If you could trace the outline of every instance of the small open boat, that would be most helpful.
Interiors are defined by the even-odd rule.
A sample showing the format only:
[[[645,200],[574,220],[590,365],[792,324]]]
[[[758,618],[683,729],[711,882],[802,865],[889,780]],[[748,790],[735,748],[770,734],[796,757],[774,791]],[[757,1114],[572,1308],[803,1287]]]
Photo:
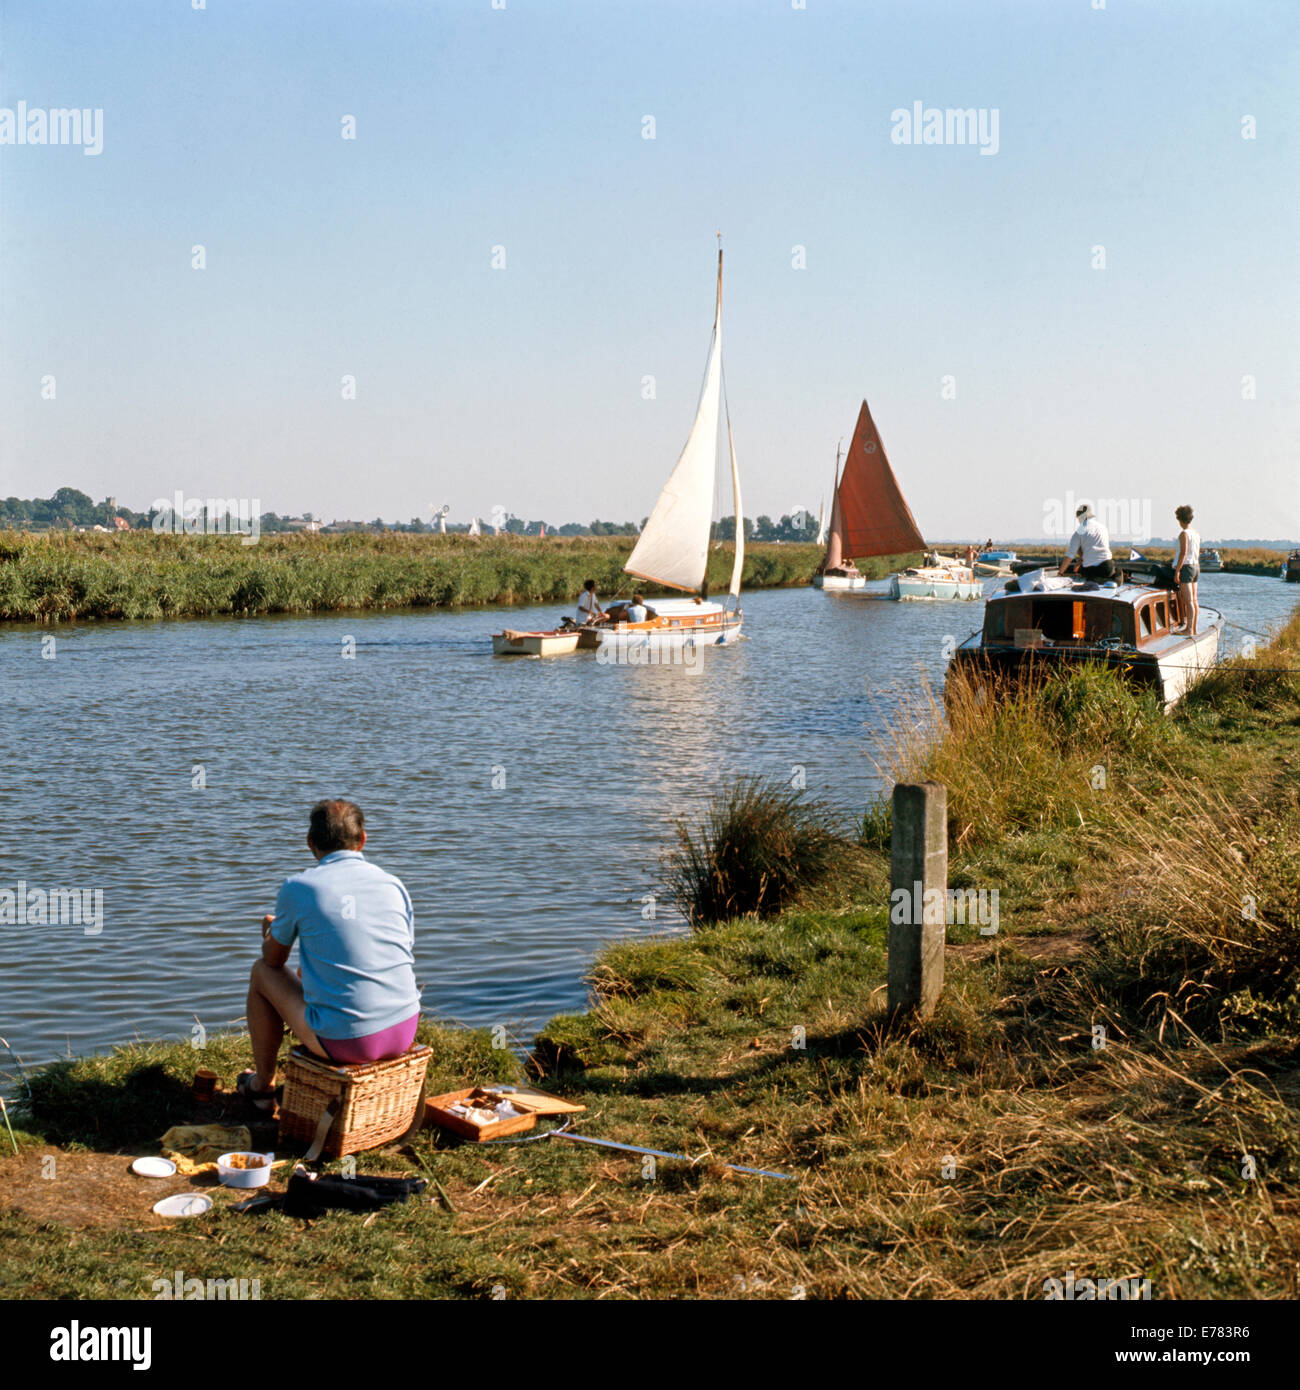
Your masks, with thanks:
[[[635,662],[645,653],[730,643],[739,637],[743,616],[738,605],[744,558],[744,524],[740,481],[722,371],[722,251],[719,246],[714,328],[702,389],[689,437],[624,567],[625,572],[664,588],[686,591],[692,598],[649,600],[647,604],[653,615],[640,622],[614,620],[583,629],[582,646],[599,646],[601,657]],[[725,419],[735,516],[734,560],[729,588],[731,604],[708,600],[706,581],[720,426]]]
[[[572,653],[579,646],[581,629],[574,627],[539,631],[520,631],[508,629],[492,635],[494,655],[520,655],[544,657]]]
[[[1028,675],[1070,662],[1096,662],[1115,668],[1133,684],[1157,688],[1167,711],[1180,699],[1195,676],[1215,663],[1225,618],[1214,609],[1200,608],[1201,629],[1194,638],[1174,630],[1182,619],[1177,591],[1158,587],[1132,572],[1123,573],[1120,582],[1099,583],[1040,570],[1021,574],[987,599],[983,628],[957,647],[948,671],[950,681],[958,672],[974,676],[981,685],[994,690]]]
[[[1012,572],[1012,565],[1018,560],[1017,551],[1006,549],[994,549],[977,552],[974,567],[975,573],[993,576],[1009,576]]]
[[[864,590],[868,580],[856,570],[855,559],[899,554],[927,548],[891,467],[868,406],[864,399],[841,475],[837,473],[826,554],[812,584],[828,593]],[[983,590],[972,570],[956,561],[933,555],[929,564],[891,576],[888,597],[896,599],[978,598]]]

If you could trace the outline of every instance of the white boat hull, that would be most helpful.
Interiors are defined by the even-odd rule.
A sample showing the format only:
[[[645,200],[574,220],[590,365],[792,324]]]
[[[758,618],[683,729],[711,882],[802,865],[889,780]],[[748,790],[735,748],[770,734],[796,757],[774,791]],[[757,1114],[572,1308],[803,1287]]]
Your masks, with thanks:
[[[730,644],[739,638],[741,631],[741,620],[738,614],[734,621],[708,626],[687,626],[671,629],[650,625],[624,624],[599,632],[599,648],[601,652],[668,651]]]
[[[813,581],[814,586],[828,592],[847,592],[865,589],[868,581],[864,575],[849,576],[827,575],[819,574],[814,576]]]
[[[930,574],[922,571],[915,574],[891,574],[889,597],[896,600],[932,600],[943,601],[956,600],[971,601],[983,598],[983,587],[981,581],[974,579],[958,579],[943,573]]]
[[[649,604],[656,616],[642,623],[618,623],[584,630],[582,646],[598,646],[600,659],[637,662],[644,657],[733,643],[740,636],[742,617],[740,610],[725,610],[721,604],[678,599],[662,599]]]
[[[1216,663],[1224,621],[1216,611],[1208,610],[1211,626],[1203,628],[1195,637],[1173,651],[1158,655],[1156,661],[1162,686],[1166,711],[1178,702],[1195,679]]]

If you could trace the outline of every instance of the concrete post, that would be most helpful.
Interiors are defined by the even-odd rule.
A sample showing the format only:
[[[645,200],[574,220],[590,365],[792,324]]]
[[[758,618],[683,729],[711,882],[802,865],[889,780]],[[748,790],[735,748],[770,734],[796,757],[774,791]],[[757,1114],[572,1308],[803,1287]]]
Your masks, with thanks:
[[[911,1013],[924,1018],[933,1012],[942,989],[947,905],[947,841],[946,786],[929,782],[918,784],[896,784],[892,798],[891,877],[887,980],[889,1013]]]

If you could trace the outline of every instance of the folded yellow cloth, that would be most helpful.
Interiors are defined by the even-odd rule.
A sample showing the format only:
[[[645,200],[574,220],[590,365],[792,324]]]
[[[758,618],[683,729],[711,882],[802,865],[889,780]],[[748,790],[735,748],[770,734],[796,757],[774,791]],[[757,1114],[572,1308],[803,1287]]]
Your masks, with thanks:
[[[224,1126],[212,1124],[195,1126],[175,1126],[168,1130],[160,1140],[162,1155],[174,1161],[182,1174],[189,1175],[215,1170],[217,1158],[230,1151],[250,1151],[252,1140],[251,1131],[245,1126]]]

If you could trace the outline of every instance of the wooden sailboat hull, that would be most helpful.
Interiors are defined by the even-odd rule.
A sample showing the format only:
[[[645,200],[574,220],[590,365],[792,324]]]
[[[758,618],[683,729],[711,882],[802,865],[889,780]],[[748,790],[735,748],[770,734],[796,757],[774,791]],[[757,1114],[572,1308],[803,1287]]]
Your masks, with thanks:
[[[594,644],[604,652],[614,656],[626,653],[668,651],[730,644],[740,637],[743,616],[739,610],[719,611],[714,614],[704,614],[697,618],[678,618],[665,614],[643,623],[620,623],[596,629],[594,633],[583,633],[585,647],[594,636]]]
[[[847,592],[864,589],[868,581],[863,575],[850,576],[817,574],[812,580],[814,586],[826,592]]]

